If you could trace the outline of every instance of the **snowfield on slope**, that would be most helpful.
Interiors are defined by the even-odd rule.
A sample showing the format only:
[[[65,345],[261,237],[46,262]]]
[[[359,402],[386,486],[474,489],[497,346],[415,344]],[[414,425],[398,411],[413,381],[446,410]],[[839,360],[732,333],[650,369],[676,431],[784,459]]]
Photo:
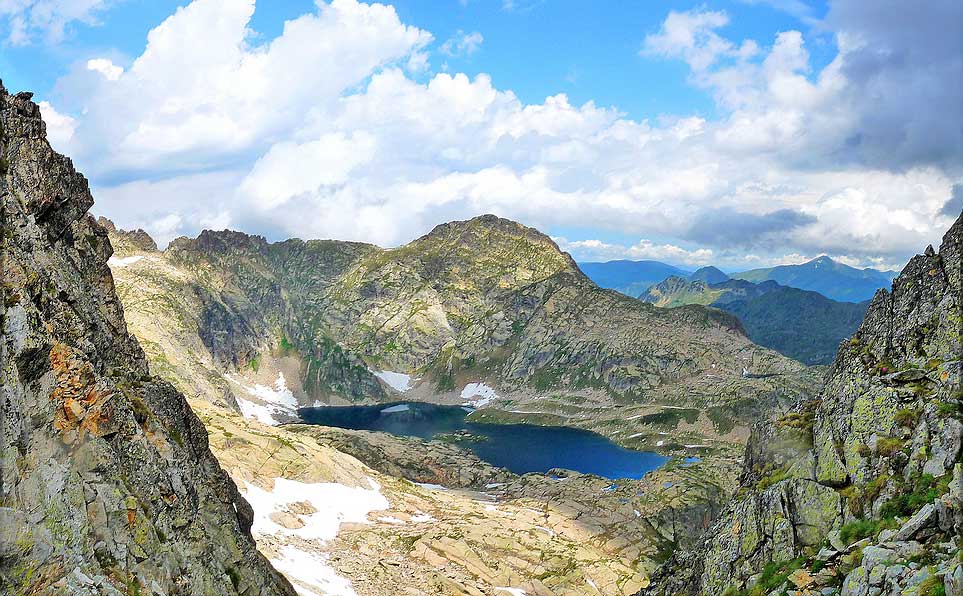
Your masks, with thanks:
[[[236,400],[243,416],[270,425],[278,425],[281,421],[276,416],[297,417],[296,411],[299,405],[294,395],[287,387],[284,375],[279,372],[273,387],[258,384],[248,385],[230,374],[224,374],[225,378],[239,387],[247,394],[255,399],[251,400],[235,395]]]
[[[129,265],[133,264],[143,259],[145,257],[142,255],[133,255],[135,256],[123,257],[122,258],[111,256],[108,260],[108,265],[112,267],[125,267]]]
[[[483,383],[469,383],[463,389],[460,396],[464,401],[464,405],[469,405],[476,408],[483,407],[499,397],[493,388]]]
[[[382,371],[372,370],[372,374],[386,383],[392,388],[402,393],[406,392],[412,388],[413,380],[411,376],[406,374],[386,370]]]

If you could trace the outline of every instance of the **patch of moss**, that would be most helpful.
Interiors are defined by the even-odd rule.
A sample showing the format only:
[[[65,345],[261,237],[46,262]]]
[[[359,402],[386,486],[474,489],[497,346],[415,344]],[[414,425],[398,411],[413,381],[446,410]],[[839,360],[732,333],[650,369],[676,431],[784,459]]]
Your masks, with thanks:
[[[896,411],[894,418],[894,422],[900,426],[908,428],[914,428],[919,420],[920,412],[918,411],[903,408]]]
[[[783,466],[776,469],[761,478],[757,483],[757,489],[761,491],[770,487],[787,478],[789,474],[789,466]]]
[[[764,596],[785,584],[790,574],[804,566],[806,562],[805,558],[801,557],[791,560],[769,562],[763,569],[754,585],[745,591],[732,587],[726,589],[723,596]]]
[[[880,510],[881,517],[885,518],[899,516],[907,516],[913,514],[922,506],[933,501],[948,491],[951,475],[947,474],[937,479],[930,474],[921,474],[912,478],[909,483],[903,484],[901,492],[883,504]]]
[[[889,457],[902,450],[904,445],[904,441],[900,439],[891,437],[882,437],[877,440],[876,447],[876,454],[882,457]]]
[[[296,350],[295,346],[289,341],[286,335],[281,335],[279,342],[279,349],[283,355],[284,355]]]
[[[168,430],[170,436],[180,447],[184,447],[184,442],[181,434],[177,428],[173,427],[169,427]]]
[[[144,424],[149,418],[151,411],[147,404],[140,396],[134,395],[129,397],[133,413],[136,420],[139,424]]]
[[[810,573],[815,574],[823,570],[827,565],[829,561],[816,559],[811,565],[810,568]]]
[[[814,411],[810,410],[799,412],[792,412],[784,416],[777,421],[778,426],[800,430],[812,431],[814,423]]]
[[[851,544],[861,539],[876,535],[880,528],[880,522],[877,520],[857,520],[842,526],[840,530],[840,539],[846,544]]]
[[[239,586],[241,581],[241,577],[239,573],[233,568],[229,567],[225,569],[225,571],[229,578],[235,590],[237,590]]]
[[[917,593],[918,596],[946,596],[945,586],[942,577],[935,575],[931,575],[921,582],[918,588]]]
[[[937,414],[942,417],[952,417],[954,418],[963,419],[963,404],[956,402],[951,401],[947,402],[941,402],[937,404]]]

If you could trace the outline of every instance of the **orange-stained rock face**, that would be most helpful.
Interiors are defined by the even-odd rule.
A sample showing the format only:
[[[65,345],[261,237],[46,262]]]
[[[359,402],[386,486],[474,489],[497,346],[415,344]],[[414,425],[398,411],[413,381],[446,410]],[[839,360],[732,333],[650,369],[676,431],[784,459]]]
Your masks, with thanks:
[[[117,424],[112,424],[110,399],[115,393],[102,382],[98,383],[91,363],[81,359],[80,355],[64,343],[56,343],[50,352],[51,367],[57,378],[57,383],[50,396],[56,407],[54,427],[63,432],[63,438],[66,443],[71,443],[84,438],[85,434],[100,437],[117,431]]]

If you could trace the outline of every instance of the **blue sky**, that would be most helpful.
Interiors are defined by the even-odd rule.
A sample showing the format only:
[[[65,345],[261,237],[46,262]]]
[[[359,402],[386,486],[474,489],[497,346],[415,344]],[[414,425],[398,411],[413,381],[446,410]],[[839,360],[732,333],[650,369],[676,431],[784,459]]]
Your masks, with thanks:
[[[656,3],[636,2],[620,3],[617,11],[613,3],[566,0],[519,2],[517,7],[506,6],[502,0],[401,0],[392,3],[402,21],[430,31],[441,43],[460,32],[482,32],[484,45],[473,54],[444,58],[449,70],[473,75],[488,73],[497,87],[512,89],[525,103],[535,103],[559,92],[567,93],[575,104],[590,101],[614,107],[635,119],[656,118],[665,114],[700,114],[711,117],[717,113],[710,96],[695,92],[687,82],[688,70],[684,64],[639,56],[643,35],[657,30],[668,11],[690,9],[694,2],[671,1]],[[123,0],[112,2],[108,10],[95,12],[95,23],[74,22],[60,42],[3,47],[0,65],[5,84],[12,90],[30,90],[43,97],[54,96],[57,78],[65,74],[71,63],[91,57],[112,56],[116,62],[127,62],[142,52],[147,32],[185,3],[161,0]],[[815,36],[819,31],[799,17],[768,2],[712,2],[712,9],[726,11],[733,19],[726,32],[737,38],[771,39],[777,31],[797,28],[812,31],[819,44],[810,48],[814,65],[825,65],[833,55],[832,35]],[[250,26],[267,40],[280,34],[284,22],[312,10],[314,3],[309,0],[285,0],[258,4]],[[823,2],[811,2],[808,9],[813,19],[823,16],[827,10]]]
[[[91,180],[99,211],[126,227],[143,226],[162,242],[209,227],[232,227],[278,239],[290,236],[333,237],[395,246],[444,221],[491,211],[544,229],[579,259],[653,258],[687,266],[715,263],[729,269],[800,261],[826,253],[856,265],[896,266],[942,233],[962,192],[959,131],[959,3],[936,0],[914,7],[883,0],[870,11],[857,0],[744,0],[697,2],[587,2],[576,0],[401,0],[374,7],[354,0],[258,2],[251,14],[251,0],[198,0],[194,3],[139,0],[29,0],[0,10],[0,71],[7,89],[35,91],[56,148],[70,155]]]

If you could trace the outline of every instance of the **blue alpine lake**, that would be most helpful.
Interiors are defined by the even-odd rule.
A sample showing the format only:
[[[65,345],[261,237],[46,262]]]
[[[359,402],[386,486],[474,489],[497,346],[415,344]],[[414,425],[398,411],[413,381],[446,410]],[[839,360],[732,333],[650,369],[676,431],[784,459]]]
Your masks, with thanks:
[[[359,430],[379,431],[425,439],[447,438],[473,451],[482,459],[493,465],[505,468],[517,474],[532,472],[546,473],[553,468],[562,468],[609,478],[640,478],[646,473],[662,466],[669,458],[655,453],[630,450],[617,445],[599,434],[581,429],[521,424],[494,424],[470,422],[467,417],[471,410],[457,406],[445,406],[416,402],[403,402],[374,406],[320,407],[299,409],[299,414],[305,423]]]

